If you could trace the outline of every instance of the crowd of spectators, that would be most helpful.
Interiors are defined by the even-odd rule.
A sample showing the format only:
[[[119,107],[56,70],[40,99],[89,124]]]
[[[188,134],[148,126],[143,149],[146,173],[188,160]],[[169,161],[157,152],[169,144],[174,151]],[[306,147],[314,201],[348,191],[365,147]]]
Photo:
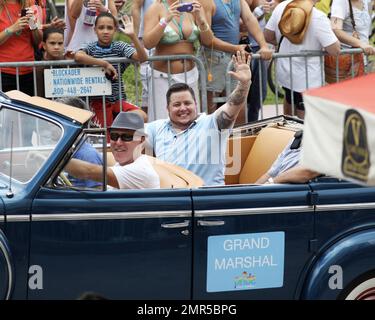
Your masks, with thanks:
[[[141,62],[140,69],[142,84],[142,102],[140,106],[145,112],[144,121],[151,121],[168,117],[165,95],[171,84],[184,82],[193,88],[199,105],[199,73],[194,61],[181,59],[152,61],[151,65],[147,60],[148,56],[175,56],[180,54],[195,55],[202,61],[207,73],[208,112],[212,113],[220,106],[213,103],[213,97],[222,95],[225,88],[226,70],[233,54],[243,50],[248,54],[259,52],[261,59],[253,59],[251,66],[253,79],[247,101],[247,121],[256,121],[259,117],[259,110],[267,94],[267,65],[274,52],[292,54],[307,50],[324,50],[333,55],[338,54],[340,48],[361,48],[365,54],[365,64],[369,63],[368,56],[375,54],[374,46],[368,41],[372,27],[371,16],[373,0],[257,0],[190,0],[187,5],[179,0],[134,0],[126,6],[131,9],[124,17],[124,10],[127,0],[65,0],[65,19],[54,17],[47,22],[46,0],[0,0],[0,63],[9,62],[74,59],[81,64],[102,66],[112,82],[112,95],[106,97],[106,107],[102,108],[102,99],[90,98],[90,105],[96,114],[99,124],[109,126],[118,111],[139,108],[128,103],[122,75],[129,64],[112,65],[101,59],[112,57],[125,57]],[[291,71],[288,59],[279,59],[277,66],[278,82],[285,90],[284,114],[292,114],[291,102],[295,105],[297,116],[304,118],[302,92],[308,87],[321,87],[321,66],[318,57],[307,60],[308,70],[306,74],[304,58],[294,58]],[[37,68],[37,82],[34,83],[33,69],[29,67],[12,68],[1,67],[1,90],[6,91],[18,88],[27,94],[44,96],[43,68]],[[287,36],[283,38],[279,23],[283,19],[293,28],[302,22],[306,25],[301,32],[301,40],[296,42]],[[126,36],[128,43],[114,40],[115,32]],[[299,16],[301,11],[295,10],[285,17],[284,11],[293,7],[303,10],[304,17]],[[98,27],[98,17],[102,17],[101,22]]]
[[[369,63],[368,56],[375,55],[375,48],[369,42],[373,0],[322,0],[319,8],[314,7],[318,0],[191,0],[183,2],[179,0],[133,0],[130,15],[124,13],[125,0],[65,0],[65,19],[54,17],[47,22],[45,0],[0,0],[0,62],[47,61],[73,59],[80,65],[102,67],[112,87],[112,95],[94,95],[87,99],[87,107],[95,113],[94,121],[100,126],[110,128],[108,138],[117,163],[109,172],[108,181],[114,188],[158,188],[157,175],[151,170],[147,159],[140,154],[147,140],[156,157],[183,167],[195,173],[208,185],[220,185],[224,183],[225,156],[227,139],[236,120],[247,110],[248,121],[257,121],[262,101],[266,96],[266,67],[274,52],[292,55],[304,51],[324,51],[336,57],[344,47],[362,48],[364,54],[364,65]],[[298,117],[304,118],[303,90],[322,85],[322,66],[319,57],[296,57],[291,61],[287,58],[279,58],[276,69],[278,83],[283,87],[285,95],[284,114],[294,114],[293,104]],[[18,89],[30,95],[44,95],[44,66],[36,68],[36,78],[32,67],[1,67],[1,89],[5,91]],[[299,151],[295,151],[290,144],[273,167],[257,183],[263,183],[291,176],[306,179],[318,175],[300,168],[292,169],[298,161]],[[111,64],[105,58],[128,58],[139,62],[142,85],[142,106],[130,104],[122,76],[130,63]],[[85,185],[84,178],[95,185],[101,180],[101,167],[97,157],[90,163],[83,162],[79,154],[68,164],[67,171]],[[195,55],[203,64],[207,73],[207,88],[199,88],[199,73],[195,61],[175,58],[179,55]],[[231,61],[235,69],[230,71],[232,91],[224,105],[214,104],[213,97],[222,95],[226,86],[227,68]],[[207,90],[209,115],[200,114],[200,90]],[[149,56],[169,56],[175,59],[147,61]],[[260,59],[251,60],[250,53],[259,53]],[[136,181],[141,174],[146,174],[141,184]],[[285,167],[296,171],[283,173]],[[61,99],[65,103],[75,105],[72,101]],[[141,135],[136,139],[136,130],[141,130]],[[202,155],[211,159],[200,161]]]

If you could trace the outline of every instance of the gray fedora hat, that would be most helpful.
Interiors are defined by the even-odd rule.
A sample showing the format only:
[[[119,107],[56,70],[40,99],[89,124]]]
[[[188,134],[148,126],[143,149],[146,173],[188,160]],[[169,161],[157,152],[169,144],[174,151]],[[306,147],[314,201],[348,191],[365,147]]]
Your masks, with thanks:
[[[145,136],[147,136],[147,135],[144,130],[144,121],[142,117],[136,112],[120,112],[116,117],[113,122],[110,128],[110,130],[116,129],[123,130],[133,130]]]

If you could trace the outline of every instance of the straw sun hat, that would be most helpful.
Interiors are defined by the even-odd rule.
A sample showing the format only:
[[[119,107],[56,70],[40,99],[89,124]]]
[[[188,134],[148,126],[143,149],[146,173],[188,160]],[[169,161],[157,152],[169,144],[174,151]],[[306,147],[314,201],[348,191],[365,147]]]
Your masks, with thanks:
[[[280,21],[278,25],[281,32],[288,40],[294,44],[298,44],[302,43],[304,36],[310,22],[313,8],[314,4],[312,0],[294,0],[287,5],[284,10]]]

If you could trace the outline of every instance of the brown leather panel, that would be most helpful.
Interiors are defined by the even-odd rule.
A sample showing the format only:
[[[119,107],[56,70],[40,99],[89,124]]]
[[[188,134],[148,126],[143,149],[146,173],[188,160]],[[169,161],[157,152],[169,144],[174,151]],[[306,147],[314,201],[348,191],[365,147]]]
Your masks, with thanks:
[[[171,163],[166,162],[156,158],[147,155],[155,170],[158,174],[160,178],[160,184],[161,188],[192,188],[199,187],[203,185],[203,180],[192,172],[186,169]]]
[[[242,169],[239,179],[239,184],[253,183],[267,171],[280,153],[295,134],[295,131],[267,127],[260,131]]]
[[[257,137],[258,136],[243,136],[241,137],[231,137],[228,141],[226,159],[225,183],[226,185],[233,184],[239,184],[239,177],[242,169],[249,153]]]
[[[150,162],[159,176],[160,180],[160,188],[190,188],[199,187],[203,185],[203,180],[192,172],[179,166],[160,160],[150,156],[147,156]],[[116,162],[113,156],[112,152],[108,151],[107,156],[108,166],[113,166]]]

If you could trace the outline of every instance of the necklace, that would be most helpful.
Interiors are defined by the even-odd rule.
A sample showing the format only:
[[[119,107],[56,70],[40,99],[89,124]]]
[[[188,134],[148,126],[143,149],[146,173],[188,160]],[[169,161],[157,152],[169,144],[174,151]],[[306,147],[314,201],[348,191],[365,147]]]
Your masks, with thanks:
[[[12,17],[11,16],[9,11],[5,2],[5,0],[3,0],[3,7],[4,7],[8,18],[12,26],[14,24],[13,21]],[[20,30],[16,32],[15,33],[16,36],[20,36],[22,32],[22,30]]]
[[[212,70],[212,66],[213,48],[213,41],[212,39],[211,46],[210,55],[210,59],[207,58],[206,51],[203,47],[201,48],[203,57],[206,64],[207,72],[207,80],[208,82],[212,82],[213,80]]]

